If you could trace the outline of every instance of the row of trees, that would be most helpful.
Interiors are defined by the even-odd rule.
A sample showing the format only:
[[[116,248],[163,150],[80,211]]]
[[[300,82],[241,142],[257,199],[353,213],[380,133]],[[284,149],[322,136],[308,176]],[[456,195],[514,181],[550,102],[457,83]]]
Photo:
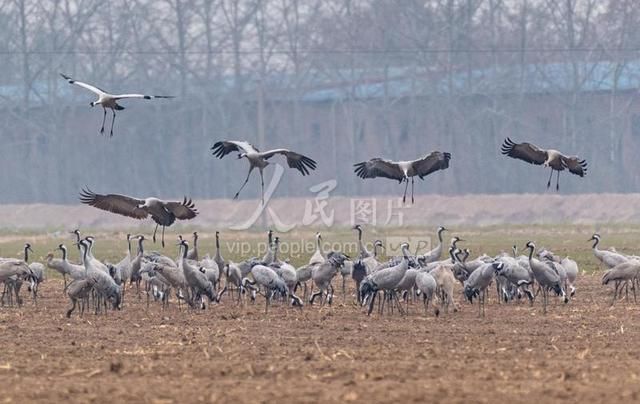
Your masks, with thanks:
[[[540,139],[562,138],[561,145],[591,157],[591,161],[612,167],[585,188],[569,187],[570,191],[589,190],[627,191],[631,179],[624,160],[619,159],[634,102],[619,92],[619,80],[629,78],[628,68],[640,49],[640,3],[632,0],[218,0],[0,0],[0,135],[4,139],[0,167],[9,174],[0,178],[1,202],[71,202],[81,185],[90,185],[98,190],[177,196],[186,193],[201,198],[231,196],[243,178],[233,175],[245,168],[232,161],[214,163],[205,148],[218,138],[246,138],[261,146],[290,146],[333,162],[320,167],[316,183],[336,177],[340,194],[391,192],[394,187],[384,184],[355,188],[348,163],[381,153],[391,158],[410,158],[427,150],[413,148],[425,143],[439,147],[495,148],[494,142],[479,141],[515,134],[520,121],[531,115],[529,67],[559,63],[566,72],[567,82],[552,100],[562,119],[549,125],[559,133],[541,133]],[[96,136],[102,114],[85,107],[91,96],[59,79],[59,71],[114,91],[143,91],[180,95],[176,101],[133,106],[119,115],[115,137],[111,142]],[[489,69],[499,72],[505,66],[520,72],[518,85],[508,102],[499,97],[501,82],[495,79],[481,88],[492,117],[472,134],[449,122],[466,122],[466,129],[477,126],[468,116],[469,97],[478,95],[476,72]],[[584,67],[606,62],[610,72],[606,108],[598,118],[599,135],[588,130],[583,119],[593,111],[584,102],[585,83],[593,71]],[[429,192],[523,191],[515,181],[496,188],[484,174],[471,172],[466,179],[434,180]],[[427,133],[420,116],[425,82],[446,83],[428,112],[441,121],[438,133]],[[317,116],[312,103],[304,98],[311,89],[318,89],[341,85],[342,96],[316,103],[318,111],[337,110],[331,131]],[[307,195],[311,184],[289,173],[288,183],[277,195]],[[374,100],[360,98],[356,83],[383,82],[383,93]],[[582,145],[596,134],[607,152],[603,158]],[[400,75],[411,83],[399,99],[391,87]],[[496,123],[495,117],[508,114],[508,124]],[[458,159],[459,167],[473,168],[478,166]]]

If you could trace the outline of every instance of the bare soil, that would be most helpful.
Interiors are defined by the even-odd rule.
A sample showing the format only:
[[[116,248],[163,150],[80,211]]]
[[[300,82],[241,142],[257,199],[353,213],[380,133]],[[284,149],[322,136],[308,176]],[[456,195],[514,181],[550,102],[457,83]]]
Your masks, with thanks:
[[[0,307],[0,401],[9,402],[122,402],[168,403],[205,402],[452,402],[636,402],[640,396],[639,306],[621,301],[610,308],[610,290],[600,285],[599,274],[579,277],[577,295],[567,306],[554,301],[545,317],[538,302],[532,307],[525,303],[498,305],[491,295],[485,318],[479,318],[477,308],[459,300],[460,312],[426,316],[418,302],[410,306],[409,316],[373,314],[370,318],[348,298],[344,304],[340,295],[331,307],[304,306],[303,310],[277,305],[265,316],[263,301],[237,306],[228,299],[203,311],[183,309],[173,305],[164,311],[154,302],[147,310],[145,299],[137,300],[129,290],[123,310],[97,316],[91,313],[69,319],[63,316],[69,302],[62,294],[62,282],[54,278],[43,284],[37,308],[30,300],[21,308]]]

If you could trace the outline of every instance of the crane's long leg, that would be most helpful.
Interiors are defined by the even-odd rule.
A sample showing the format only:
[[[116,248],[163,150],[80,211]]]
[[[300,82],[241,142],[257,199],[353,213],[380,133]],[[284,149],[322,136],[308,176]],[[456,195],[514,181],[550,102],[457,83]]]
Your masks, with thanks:
[[[258,170],[260,171],[261,185],[261,196],[262,204],[264,207],[264,186],[263,169],[261,168]]]
[[[165,232],[165,227],[163,224],[162,231],[162,238],[161,242],[163,249],[165,246],[164,236]]]
[[[112,118],[112,122],[110,132],[110,137],[113,137],[113,130],[116,117],[115,109],[112,109],[112,114],[113,114]]]
[[[551,188],[550,187],[552,177],[553,173],[553,168],[551,168],[551,170],[547,185],[547,189]]]
[[[156,241],[156,236],[157,230],[159,225],[157,223],[152,237],[153,242],[155,243]]]
[[[613,299],[611,305],[612,307],[615,304],[617,296],[618,288],[620,284],[619,281],[616,281],[614,287],[615,285],[614,290]]]
[[[103,115],[103,120],[100,132],[100,134],[104,134],[104,129],[106,118],[107,112],[106,108],[103,107],[104,114]]]
[[[559,179],[560,171],[557,171],[557,178],[556,187],[556,191],[559,191]]]
[[[414,177],[411,177],[411,201],[413,205],[414,203]]]
[[[405,178],[406,182],[403,198],[403,205],[406,201],[406,197],[409,183],[409,179],[407,178]]]
[[[238,199],[238,197],[240,193],[247,183],[249,179],[251,173],[253,169],[253,167],[250,167],[246,178],[244,182],[240,188],[235,195],[233,199]]]
[[[368,310],[367,314],[369,317],[373,309],[375,300],[378,293],[378,291],[375,291],[373,294],[372,298],[371,296],[371,301],[370,301]]]

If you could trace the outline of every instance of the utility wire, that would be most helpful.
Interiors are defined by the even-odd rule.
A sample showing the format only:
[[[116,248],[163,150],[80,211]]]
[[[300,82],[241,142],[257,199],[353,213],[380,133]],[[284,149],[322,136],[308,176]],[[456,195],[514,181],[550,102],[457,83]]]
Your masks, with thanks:
[[[460,54],[493,54],[500,53],[504,54],[519,53],[588,53],[600,52],[619,53],[635,53],[640,52],[640,47],[617,48],[613,49],[600,47],[594,48],[585,47],[575,48],[551,48],[469,48],[465,49],[453,48],[413,48],[379,49],[352,48],[348,49],[320,49],[316,48],[302,49],[297,49],[297,53],[318,54],[380,54],[385,55],[421,53],[432,54],[445,54],[449,53]],[[101,55],[120,54],[143,55],[170,55],[181,54],[181,51],[173,49],[152,49],[147,51],[78,49],[79,50],[30,50],[26,52],[15,50],[0,50],[0,55],[22,55],[26,54],[35,55]],[[291,50],[281,49],[262,50],[258,49],[244,49],[237,53],[251,55],[264,53],[271,54],[290,54]],[[232,50],[220,49],[211,51],[203,50],[186,50],[184,54],[198,55],[209,54],[231,55],[236,53]]]

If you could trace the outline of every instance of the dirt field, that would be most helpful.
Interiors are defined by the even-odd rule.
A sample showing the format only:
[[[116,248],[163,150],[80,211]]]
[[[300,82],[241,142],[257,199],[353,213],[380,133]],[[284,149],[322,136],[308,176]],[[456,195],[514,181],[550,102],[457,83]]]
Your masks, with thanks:
[[[491,402],[608,401],[636,401],[640,394],[640,354],[636,346],[640,339],[639,306],[620,302],[613,308],[609,308],[609,290],[599,285],[599,274],[579,277],[577,297],[566,306],[555,303],[544,317],[539,305],[520,304],[498,305],[491,301],[485,319],[478,318],[476,308],[460,301],[462,310],[435,318],[431,312],[427,318],[419,306],[413,306],[408,317],[366,315],[349,300],[329,307],[306,307],[301,310],[277,306],[265,317],[262,303],[238,307],[226,300],[206,311],[179,310],[175,305],[164,312],[154,304],[147,310],[144,301],[127,299],[124,310],[104,316],[62,317],[68,303],[61,293],[61,280],[51,280],[43,285],[38,308],[29,302],[23,308],[0,308],[0,379],[3,385],[0,399],[5,402],[138,402],[161,403],[184,402],[333,402],[344,401],[375,402],[406,401]]]

